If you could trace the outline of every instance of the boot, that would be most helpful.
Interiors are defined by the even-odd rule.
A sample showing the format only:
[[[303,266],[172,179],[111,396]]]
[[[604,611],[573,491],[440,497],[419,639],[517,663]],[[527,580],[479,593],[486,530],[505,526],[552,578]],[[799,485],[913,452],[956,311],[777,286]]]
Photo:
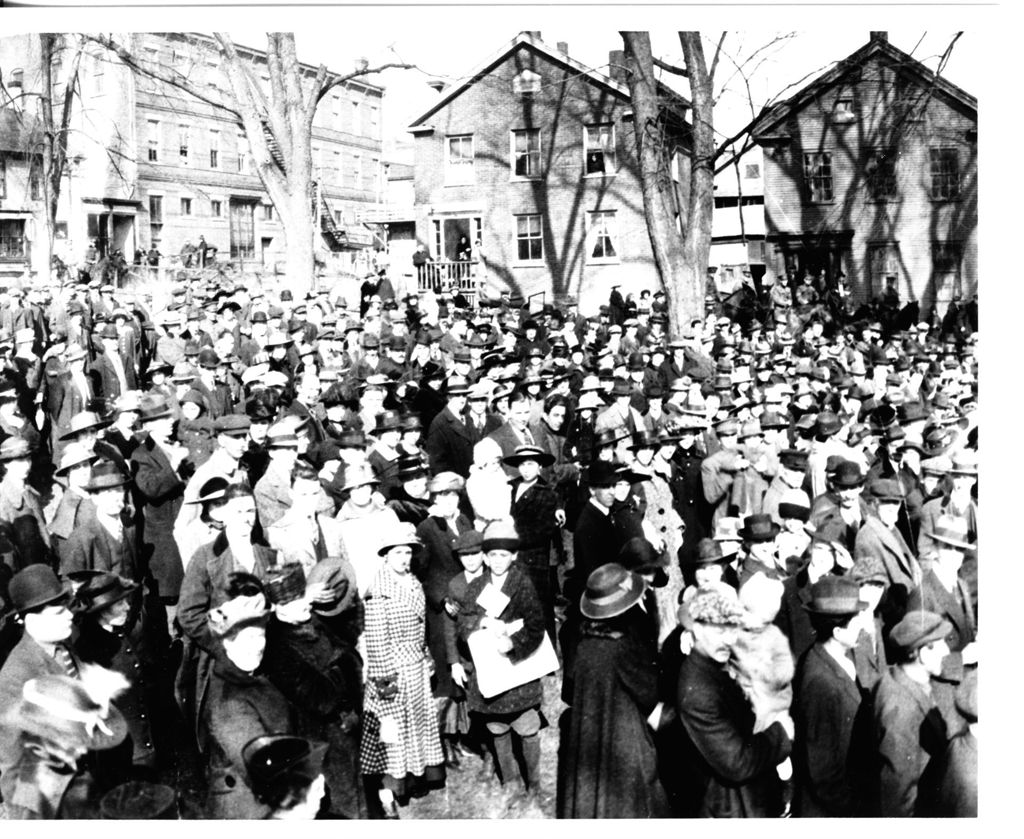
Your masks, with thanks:
[[[511,733],[507,732],[501,735],[493,735],[493,742],[496,763],[503,786],[509,786],[518,774],[518,770],[512,747]]]
[[[539,787],[540,779],[540,742],[539,735],[535,734],[521,738],[521,742],[525,767],[526,776],[525,781],[527,789],[530,793],[536,793]]]
[[[455,737],[446,736],[442,738],[442,744],[446,767],[454,769],[461,767],[461,759],[462,751]]]

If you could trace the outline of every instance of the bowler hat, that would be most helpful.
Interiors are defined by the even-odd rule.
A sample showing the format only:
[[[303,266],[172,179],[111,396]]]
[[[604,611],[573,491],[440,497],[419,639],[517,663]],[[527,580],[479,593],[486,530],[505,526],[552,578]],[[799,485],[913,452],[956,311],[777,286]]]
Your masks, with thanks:
[[[49,567],[39,562],[27,566],[13,575],[8,584],[8,600],[10,605],[5,614],[23,613],[69,598],[70,588],[61,582]]]
[[[220,364],[220,359],[216,352],[212,349],[207,347],[200,350],[198,357],[198,363],[200,367],[208,369],[217,368]]]
[[[890,634],[890,640],[898,647],[908,653],[934,642],[946,638],[953,628],[951,623],[939,615],[925,610],[910,611],[894,626]]]
[[[580,599],[580,609],[583,616],[596,620],[605,620],[622,614],[642,599],[647,586],[642,576],[617,563],[608,563],[594,570],[588,577],[585,590]]]
[[[244,745],[242,755],[253,796],[263,804],[276,800],[280,793],[296,784],[310,784],[322,773],[324,758],[328,748],[327,743],[290,735],[272,734],[258,736]]]
[[[856,462],[845,460],[838,465],[835,471],[835,475],[832,480],[834,486],[838,489],[850,489],[863,486],[865,479],[860,467]]]
[[[820,437],[829,437],[834,435],[840,431],[842,427],[842,421],[836,413],[827,410],[819,413],[816,419],[816,434]]]
[[[841,577],[829,573],[811,586],[810,592],[811,598],[809,603],[802,604],[804,609],[813,614],[837,617],[841,617],[853,615],[865,609],[869,604],[859,598],[859,584],[848,576]]]
[[[723,563],[730,561],[736,556],[737,550],[723,553],[721,542],[711,538],[703,538],[698,543],[696,553],[689,554],[689,560],[692,564],[699,565],[707,565]]]
[[[75,592],[73,611],[84,614],[96,614],[113,604],[130,596],[139,589],[140,585],[116,574],[106,572],[102,572],[87,579]]]
[[[781,530],[780,526],[767,514],[756,514],[745,517],[743,527],[738,530],[738,534],[742,540],[752,542],[765,542],[773,540]]]

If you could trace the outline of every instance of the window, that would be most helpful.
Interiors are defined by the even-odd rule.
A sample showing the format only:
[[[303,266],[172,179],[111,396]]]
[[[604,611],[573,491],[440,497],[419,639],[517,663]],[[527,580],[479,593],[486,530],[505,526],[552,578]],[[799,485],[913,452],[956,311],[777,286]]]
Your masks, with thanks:
[[[6,180],[6,161],[3,156],[0,156],[0,199],[7,197]]]
[[[930,150],[931,185],[932,199],[941,200],[958,199],[960,192],[960,175],[958,153],[957,148],[934,148]]]
[[[315,177],[319,177],[322,169],[322,149],[318,146],[312,146],[311,151],[311,162],[313,174]]]
[[[332,97],[332,124],[335,129],[341,129],[341,96],[335,93]]]
[[[932,241],[932,266],[934,289],[934,293],[937,300],[947,300],[962,293],[961,275],[962,253],[962,243],[957,241]]]
[[[902,274],[899,242],[879,242],[868,244],[868,264],[870,275],[872,292],[878,294],[885,290],[889,278],[894,278],[898,281]]]
[[[41,171],[42,163],[41,159],[32,161],[29,178],[29,186],[30,200],[41,200],[43,197],[42,182],[42,175]]]
[[[615,211],[599,211],[587,213],[587,247],[588,261],[618,261],[618,245],[616,215]]]
[[[188,165],[189,151],[189,135],[188,126],[179,123],[178,130],[179,160],[181,165]]]
[[[868,192],[872,200],[879,201],[890,200],[897,197],[896,182],[896,153],[894,149],[888,148],[879,148],[868,151],[865,170],[866,174]]]
[[[748,180],[759,179],[761,176],[760,164],[745,164],[745,173],[744,178]]]
[[[370,105],[369,110],[369,137],[376,139],[379,135],[379,107]]]
[[[351,133],[358,135],[362,133],[360,101],[356,100],[352,100],[352,128]]]
[[[181,215],[186,216],[192,216],[192,199],[188,197],[182,197],[180,200],[180,207]]]
[[[446,184],[470,184],[474,182],[474,159],[473,134],[447,137],[446,168]]]
[[[380,187],[380,163],[379,159],[373,158],[371,161],[371,171],[369,177],[371,189],[376,192]]]
[[[210,149],[209,153],[210,157],[210,169],[219,169],[219,163],[220,137],[219,131],[211,130],[210,133]]]
[[[268,221],[274,221],[274,208],[272,204],[263,204],[263,220]]]
[[[341,152],[336,149],[333,153],[333,180],[340,183],[343,178],[343,170]]]
[[[162,202],[163,196],[155,195],[149,195],[149,202],[150,224],[162,224],[163,220],[162,213]]]
[[[222,202],[219,200],[211,200],[211,215],[216,218],[222,217]]]
[[[24,233],[25,223],[22,219],[0,219],[0,259],[23,259],[26,255],[26,245]]]
[[[541,90],[542,78],[539,74],[528,69],[526,69],[512,79],[512,89],[514,94],[528,98]]]
[[[804,154],[804,176],[810,195],[811,202],[829,202],[833,200],[834,196],[833,190],[831,153],[827,152]]]
[[[149,162],[158,162],[159,158],[159,143],[160,125],[159,121],[148,120],[148,145],[147,158]]]
[[[358,154],[353,155],[352,177],[354,189],[362,189],[363,173],[362,156]]]
[[[518,178],[538,178],[541,174],[541,138],[539,129],[527,129],[512,131],[513,175]]]
[[[248,154],[248,144],[247,139],[244,133],[240,131],[236,133],[237,165],[237,171],[240,173],[245,171],[247,154]]]
[[[542,221],[541,215],[537,214],[516,216],[517,231],[518,258],[519,262],[538,261],[543,260]]]
[[[158,49],[151,47],[145,47],[145,57],[146,65],[151,68],[155,68],[158,64]],[[143,75],[142,82],[144,89],[149,92],[155,92],[157,89],[157,82],[155,78]]]
[[[833,123],[847,124],[855,121],[856,117],[852,98],[839,98],[836,102],[833,117]]]
[[[600,124],[591,126],[585,126],[584,137],[585,175],[592,175],[599,174],[606,175],[615,174],[616,168],[614,127],[612,124]]]
[[[336,225],[340,227],[342,224],[342,210],[335,209],[333,213],[334,217],[334,221]]]
[[[24,71],[20,68],[16,68],[11,71],[10,78],[8,85],[9,89],[22,89],[23,85]]]

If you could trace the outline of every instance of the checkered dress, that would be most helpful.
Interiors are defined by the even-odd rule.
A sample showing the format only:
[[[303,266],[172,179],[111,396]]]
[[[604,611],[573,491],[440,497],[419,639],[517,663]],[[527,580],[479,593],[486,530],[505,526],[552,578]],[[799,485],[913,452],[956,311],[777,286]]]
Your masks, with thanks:
[[[427,767],[441,765],[444,761],[438,728],[437,714],[430,686],[431,658],[425,643],[425,598],[419,582],[410,574],[399,580],[386,566],[381,568],[370,587],[366,602],[365,640],[367,653],[366,672],[367,679],[361,752],[362,773],[367,774],[384,774],[400,780],[407,775],[423,775]],[[383,744],[379,739],[380,719],[394,717],[399,724],[399,743]],[[374,680],[397,675],[398,694],[388,699],[380,697]]]

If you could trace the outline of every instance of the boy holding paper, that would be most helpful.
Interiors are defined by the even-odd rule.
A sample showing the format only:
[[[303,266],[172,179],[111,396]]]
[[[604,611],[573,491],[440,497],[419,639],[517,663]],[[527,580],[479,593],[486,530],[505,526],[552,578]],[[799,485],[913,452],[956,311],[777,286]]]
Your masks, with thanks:
[[[528,574],[514,562],[520,541],[514,527],[508,520],[490,523],[483,534],[486,571],[471,581],[464,599],[465,606],[458,615],[458,633],[472,651],[474,670],[468,679],[467,690],[470,710],[480,714],[492,738],[496,763],[502,784],[508,786],[518,774],[512,743],[512,732],[520,738],[525,767],[522,780],[528,794],[535,795],[539,781],[540,741],[542,688],[539,676],[529,661],[546,639],[543,610]],[[493,672],[500,672],[508,688],[496,694],[485,696],[480,683],[493,682]]]

